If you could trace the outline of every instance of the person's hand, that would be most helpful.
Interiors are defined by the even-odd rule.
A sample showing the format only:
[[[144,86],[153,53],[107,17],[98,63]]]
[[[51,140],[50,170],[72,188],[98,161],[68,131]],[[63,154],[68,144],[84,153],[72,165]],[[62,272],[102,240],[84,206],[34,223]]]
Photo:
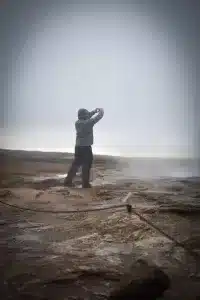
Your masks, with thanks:
[[[101,112],[103,114],[104,113],[104,109],[102,108],[98,108],[98,112]]]
[[[101,112],[99,111],[103,112],[104,111],[103,108],[96,108],[96,112]]]
[[[95,111],[95,113],[98,113],[100,109],[98,108],[96,108]]]

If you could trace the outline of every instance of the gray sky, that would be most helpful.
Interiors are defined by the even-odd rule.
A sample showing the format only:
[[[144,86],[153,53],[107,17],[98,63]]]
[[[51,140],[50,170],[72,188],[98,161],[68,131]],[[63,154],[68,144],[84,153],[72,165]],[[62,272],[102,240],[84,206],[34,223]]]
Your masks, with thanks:
[[[95,140],[94,151],[100,153],[145,156],[164,156],[193,155],[198,153],[199,119],[199,106],[198,102],[199,92],[199,55],[200,51],[199,40],[200,17],[198,11],[198,1],[157,0],[135,1],[108,1],[100,6],[99,1],[86,2],[82,1],[62,1],[15,0],[4,1],[0,8],[1,31],[4,41],[0,50],[2,87],[1,132],[0,147],[10,148],[73,151],[75,138],[74,125],[78,108],[84,107],[90,110],[97,107],[103,107],[105,111],[105,118],[95,126]]]

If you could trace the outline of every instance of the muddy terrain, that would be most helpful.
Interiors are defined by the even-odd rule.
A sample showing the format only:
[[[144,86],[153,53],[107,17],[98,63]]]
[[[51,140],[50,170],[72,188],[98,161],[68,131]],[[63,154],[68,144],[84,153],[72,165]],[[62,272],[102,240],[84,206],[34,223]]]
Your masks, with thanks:
[[[53,300],[76,299],[107,299],[112,291],[116,289],[123,274],[141,258],[159,267],[170,279],[171,285],[165,293],[162,299],[174,300],[183,299],[189,300],[200,299],[200,251],[200,177],[185,178],[171,177],[139,178],[131,176],[126,171],[130,162],[121,159],[103,156],[95,157],[92,173],[92,190],[79,189],[80,179],[78,175],[76,182],[77,188],[70,189],[63,187],[63,180],[72,156],[65,154],[59,154],[16,151],[1,151],[0,192],[0,265],[1,278],[0,287],[2,299],[46,299]],[[133,208],[132,213],[128,213],[125,206],[118,207],[128,192],[132,193],[130,200]],[[138,217],[138,213],[153,224],[160,232]],[[108,206],[116,206],[102,211],[97,209]],[[97,208],[95,212],[86,211]],[[163,235],[162,230],[169,236]],[[76,211],[71,214],[70,210]]]

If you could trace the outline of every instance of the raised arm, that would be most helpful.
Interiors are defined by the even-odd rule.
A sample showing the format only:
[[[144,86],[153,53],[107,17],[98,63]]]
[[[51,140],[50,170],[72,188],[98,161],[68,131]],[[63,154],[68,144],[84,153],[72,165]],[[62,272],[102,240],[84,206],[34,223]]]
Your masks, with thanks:
[[[90,112],[89,113],[89,118],[90,118],[97,113],[97,109],[93,110]]]
[[[101,108],[97,108],[99,109],[96,109],[94,114],[97,113],[97,115],[96,116],[89,119],[89,122],[93,124],[93,125],[97,123],[97,122],[101,120],[104,115],[104,110]]]

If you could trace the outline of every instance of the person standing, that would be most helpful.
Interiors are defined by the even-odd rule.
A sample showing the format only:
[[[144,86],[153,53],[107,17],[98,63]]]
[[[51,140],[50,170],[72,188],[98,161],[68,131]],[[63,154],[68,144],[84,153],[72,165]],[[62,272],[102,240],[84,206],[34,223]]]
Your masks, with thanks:
[[[93,132],[93,128],[96,123],[101,120],[104,115],[104,110],[101,108],[97,108],[90,112],[86,109],[82,108],[78,110],[78,119],[75,123],[76,135],[76,141],[75,148],[74,159],[66,177],[64,181],[64,186],[73,186],[73,180],[79,168],[82,167],[82,188],[90,188],[91,186],[89,182],[90,176],[90,171],[92,166],[93,158],[92,146],[94,141]]]

